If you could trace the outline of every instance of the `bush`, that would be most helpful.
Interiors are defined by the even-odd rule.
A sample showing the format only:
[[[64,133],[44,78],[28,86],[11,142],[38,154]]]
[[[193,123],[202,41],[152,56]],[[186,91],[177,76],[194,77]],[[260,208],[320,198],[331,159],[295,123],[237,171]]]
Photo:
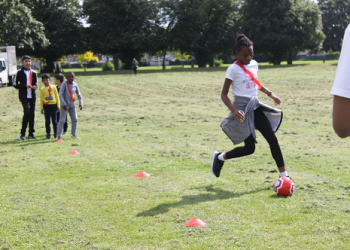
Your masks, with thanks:
[[[61,63],[61,68],[71,68],[71,65],[69,61],[65,61]]]
[[[341,52],[336,51],[334,52],[329,52],[325,54],[328,55],[338,55],[339,57],[340,53]]]
[[[222,66],[223,62],[223,60],[222,59],[218,60],[214,59],[214,67],[218,67]]]
[[[113,71],[115,68],[113,63],[111,62],[107,62],[109,63],[103,63],[101,67],[103,71]]]

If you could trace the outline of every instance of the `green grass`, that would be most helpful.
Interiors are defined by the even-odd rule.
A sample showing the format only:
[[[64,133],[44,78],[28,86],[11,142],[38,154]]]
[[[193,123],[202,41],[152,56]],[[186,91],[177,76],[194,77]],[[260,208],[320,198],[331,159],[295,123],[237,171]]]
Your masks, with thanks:
[[[210,171],[210,155],[214,150],[227,151],[234,146],[221,130],[220,121],[229,114],[220,97],[226,69],[187,69],[183,71],[143,72],[136,76],[129,74],[77,74],[76,80],[84,98],[84,109],[78,112],[78,141],[65,136],[64,143],[45,140],[44,118],[36,107],[36,140],[19,141],[18,136],[21,123],[22,110],[17,91],[11,87],[0,88],[1,121],[0,134],[1,197],[0,244],[1,249],[349,249],[350,190],[349,163],[350,140],[340,140],[334,133],[331,122],[332,100],[330,92],[336,69],[334,62],[285,66],[261,66],[258,79],[281,98],[284,120],[277,134],[289,173],[297,184],[293,197],[281,198],[276,196],[272,187],[278,175],[266,141],[257,133],[258,142],[255,154],[226,162],[220,178],[215,178]],[[193,228],[184,226],[185,221],[197,217],[207,222],[208,226]],[[152,175],[147,178],[133,178],[138,171],[145,171]],[[259,93],[261,101],[271,105],[271,100]],[[79,151],[80,155],[68,155],[71,150]]]

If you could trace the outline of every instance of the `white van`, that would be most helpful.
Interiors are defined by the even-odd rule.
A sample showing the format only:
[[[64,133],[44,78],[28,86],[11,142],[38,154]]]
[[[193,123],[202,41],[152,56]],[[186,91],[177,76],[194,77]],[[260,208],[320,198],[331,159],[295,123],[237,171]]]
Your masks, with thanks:
[[[0,46],[0,87],[3,85],[7,84],[8,86],[12,85],[12,83],[13,79],[17,72],[16,55],[16,51],[15,46]]]

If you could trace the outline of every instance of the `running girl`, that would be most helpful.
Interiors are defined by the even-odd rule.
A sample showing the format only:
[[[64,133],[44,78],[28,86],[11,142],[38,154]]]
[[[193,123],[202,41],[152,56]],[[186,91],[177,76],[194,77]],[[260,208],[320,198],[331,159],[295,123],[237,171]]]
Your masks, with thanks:
[[[226,160],[249,155],[254,153],[256,140],[255,129],[259,130],[269,144],[272,155],[276,163],[280,173],[280,177],[289,177],[286,170],[281,150],[275,134],[282,120],[282,114],[281,110],[276,109],[259,102],[257,95],[259,89],[273,100],[275,105],[279,105],[281,102],[279,98],[257,81],[258,63],[253,59],[253,42],[248,39],[245,35],[241,34],[237,36],[233,54],[238,60],[227,69],[224,85],[221,94],[221,99],[230,110],[229,116],[222,121],[221,126],[224,131],[234,144],[238,144],[244,141],[244,146],[235,148],[225,153],[217,152],[212,152],[212,161],[211,168],[214,175],[219,178],[223,165]],[[232,104],[228,97],[228,93],[230,86],[235,97]]]

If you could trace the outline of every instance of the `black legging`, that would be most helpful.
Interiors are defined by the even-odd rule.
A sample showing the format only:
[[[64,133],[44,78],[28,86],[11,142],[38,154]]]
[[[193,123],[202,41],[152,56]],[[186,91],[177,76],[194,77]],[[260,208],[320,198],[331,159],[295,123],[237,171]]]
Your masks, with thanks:
[[[254,110],[254,116],[255,128],[262,134],[269,144],[272,155],[278,167],[284,167],[284,162],[281,150],[277,139],[273,131],[270,123],[260,107]],[[226,158],[228,159],[240,157],[248,155],[253,154],[255,150],[255,141],[251,133],[251,135],[248,138],[244,140],[245,145],[241,147],[237,147],[230,151],[226,153]]]

